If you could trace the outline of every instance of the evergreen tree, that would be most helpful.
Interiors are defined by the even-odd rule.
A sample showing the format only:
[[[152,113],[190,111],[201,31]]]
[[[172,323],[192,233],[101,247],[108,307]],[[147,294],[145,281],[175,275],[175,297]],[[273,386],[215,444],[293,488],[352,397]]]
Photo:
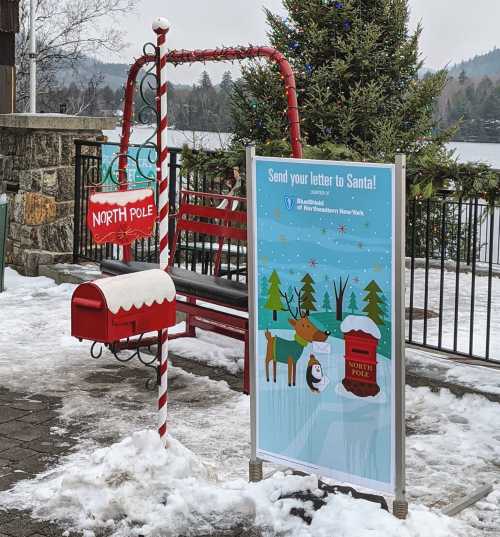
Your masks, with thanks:
[[[354,292],[352,292],[350,296],[349,303],[349,309],[353,315],[358,309],[358,304],[357,306],[356,296]]]
[[[268,281],[270,285],[268,289],[268,299],[264,307],[268,309],[273,311],[273,321],[277,320],[277,311],[283,311],[285,308],[281,300],[281,292],[280,288],[281,282],[277,272],[274,269]]]
[[[381,303],[382,301],[379,295],[382,291],[376,282],[373,279],[367,286],[364,290],[368,293],[363,299],[366,305],[363,310],[377,325],[383,325],[384,323],[382,317],[383,313],[381,307]]]
[[[323,310],[328,312],[332,310],[331,306],[329,293],[326,291],[325,291],[323,299],[323,303],[322,306]]]
[[[309,315],[311,311],[316,311],[315,301],[316,303],[315,294],[315,290],[313,286],[314,281],[310,274],[307,273],[302,279],[301,281],[303,285],[301,289],[301,309],[304,310],[306,315]]]
[[[311,146],[327,142],[343,144],[365,156],[390,159],[398,150],[410,154],[428,152],[436,155],[436,149],[442,149],[442,139],[433,138],[436,125],[432,110],[445,84],[446,75],[444,71],[419,79],[418,72],[421,67],[418,46],[421,28],[412,33],[408,31],[409,10],[407,0],[307,0],[282,0],[289,17],[283,17],[266,10],[271,43],[289,59],[296,75],[303,136]],[[288,138],[286,99],[276,66],[256,63],[243,69],[243,79],[235,88],[233,104],[236,138],[240,142],[256,141],[261,143]],[[424,137],[428,144],[420,143]]]

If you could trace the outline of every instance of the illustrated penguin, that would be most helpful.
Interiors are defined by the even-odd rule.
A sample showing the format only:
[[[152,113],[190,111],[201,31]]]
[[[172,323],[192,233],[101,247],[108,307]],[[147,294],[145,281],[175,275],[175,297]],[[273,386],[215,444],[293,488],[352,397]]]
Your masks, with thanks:
[[[323,373],[322,367],[320,363],[312,353],[309,360],[306,374],[306,378],[307,384],[313,393],[318,394],[322,392],[328,385],[330,381],[328,377]]]

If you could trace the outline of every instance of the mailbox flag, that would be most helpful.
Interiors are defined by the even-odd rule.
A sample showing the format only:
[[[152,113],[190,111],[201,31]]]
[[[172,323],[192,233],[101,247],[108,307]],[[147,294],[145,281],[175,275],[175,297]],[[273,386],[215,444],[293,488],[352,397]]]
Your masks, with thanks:
[[[87,212],[87,225],[91,232],[95,243],[99,244],[110,243],[120,245],[128,245],[138,239],[148,238],[152,236],[157,215],[153,189],[146,188],[126,191],[106,192],[94,192],[89,196]]]

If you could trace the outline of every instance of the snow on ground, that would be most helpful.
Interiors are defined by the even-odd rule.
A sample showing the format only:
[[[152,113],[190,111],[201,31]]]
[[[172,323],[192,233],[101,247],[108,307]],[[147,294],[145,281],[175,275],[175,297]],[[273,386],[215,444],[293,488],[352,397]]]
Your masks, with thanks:
[[[169,422],[172,436],[170,450],[162,451],[153,430],[155,426],[155,396],[124,375],[118,383],[95,382],[95,373],[105,375],[116,362],[108,352],[98,361],[90,359],[88,343],[80,343],[70,337],[70,299],[74,285],[56,285],[47,278],[24,278],[7,268],[6,279],[7,291],[0,295],[0,382],[6,387],[33,395],[42,393],[63,398],[61,430],[57,433],[64,435],[65,423],[87,424],[73,453],[59,461],[58,465],[34,479],[20,482],[10,491],[0,494],[0,505],[33,509],[35,517],[57,519],[69,528],[88,530],[87,537],[107,528],[115,537],[135,536],[162,537],[231,524],[235,519],[253,520],[271,535],[314,537],[470,537],[499,534],[500,489],[453,521],[423,506],[441,506],[480,485],[495,480],[500,462],[500,416],[497,405],[477,395],[458,399],[445,390],[435,395],[425,388],[407,388],[407,410],[411,433],[407,447],[408,490],[411,502],[411,517],[402,523],[372,504],[340,495],[329,498],[327,505],[315,514],[310,527],[288,513],[297,500],[276,501],[283,492],[317,487],[314,479],[279,474],[259,484],[246,483],[249,448],[249,403],[246,397],[230,390],[227,384],[191,375],[177,368],[170,368]],[[192,353],[199,354],[210,349],[242,359],[242,343],[201,332],[197,346],[192,343]]]
[[[473,324],[473,350],[476,355],[485,356],[486,343],[487,310],[488,288],[488,277],[478,276],[475,279],[475,288]],[[472,274],[459,273],[457,350],[468,353],[470,342]],[[455,291],[456,279],[455,272],[444,272],[443,301],[443,322],[442,345],[448,349],[454,349],[454,335],[455,303],[457,296]],[[500,361],[500,308],[495,306],[495,299],[500,296],[500,278],[494,277],[492,281],[492,295],[494,299],[491,311],[491,327],[490,358],[495,361]],[[428,279],[428,309],[439,314],[440,294],[440,270],[430,269]],[[425,269],[415,269],[414,276],[414,308],[424,309]],[[428,318],[427,333],[427,344],[437,345],[439,341],[439,317]],[[422,320],[414,320],[413,325],[412,342],[422,342],[424,324]],[[406,270],[406,306],[410,304],[410,271]],[[409,323],[407,319],[406,326],[408,336]]]

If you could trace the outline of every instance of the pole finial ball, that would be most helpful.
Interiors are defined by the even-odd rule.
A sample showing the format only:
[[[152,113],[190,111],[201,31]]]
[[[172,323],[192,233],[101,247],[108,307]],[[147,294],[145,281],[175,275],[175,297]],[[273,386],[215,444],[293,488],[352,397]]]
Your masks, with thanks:
[[[169,31],[170,27],[170,23],[167,18],[162,17],[158,17],[153,21],[152,26],[152,28],[155,33],[166,33]]]

